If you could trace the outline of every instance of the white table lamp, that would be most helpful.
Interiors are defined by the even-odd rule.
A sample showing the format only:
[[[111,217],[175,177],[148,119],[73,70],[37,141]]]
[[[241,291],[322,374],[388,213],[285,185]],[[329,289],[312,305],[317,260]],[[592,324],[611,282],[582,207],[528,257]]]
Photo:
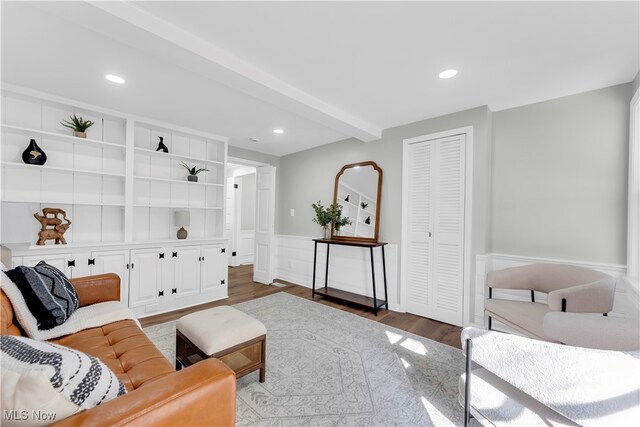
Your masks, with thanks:
[[[174,220],[176,226],[180,227],[177,233],[177,239],[186,239],[188,234],[186,229],[184,227],[190,225],[190,211],[176,211]]]

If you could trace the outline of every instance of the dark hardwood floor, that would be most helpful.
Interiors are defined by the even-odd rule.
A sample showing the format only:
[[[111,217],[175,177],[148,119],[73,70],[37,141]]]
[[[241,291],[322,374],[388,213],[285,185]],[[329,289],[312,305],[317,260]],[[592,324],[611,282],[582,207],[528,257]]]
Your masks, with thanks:
[[[293,295],[311,300],[311,289],[287,282],[279,281],[284,287],[269,286],[253,282],[253,270],[252,265],[229,268],[229,298],[179,310],[144,318],[140,320],[143,327],[149,326],[177,319],[187,314],[207,308],[223,305],[231,305],[258,298],[279,292],[286,292]],[[461,349],[460,338],[461,328],[433,320],[406,313],[400,313],[381,309],[376,317],[370,310],[335,302],[316,296],[314,301],[348,312],[403,330]]]

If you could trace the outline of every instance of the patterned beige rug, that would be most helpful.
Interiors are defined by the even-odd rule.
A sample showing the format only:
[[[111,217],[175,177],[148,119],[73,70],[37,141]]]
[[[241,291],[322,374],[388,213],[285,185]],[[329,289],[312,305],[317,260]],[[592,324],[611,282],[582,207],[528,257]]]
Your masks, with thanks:
[[[457,378],[464,370],[464,357],[460,350],[422,337],[282,292],[234,306],[262,321],[267,328],[267,377],[265,383],[259,384],[256,372],[239,380],[237,392],[237,425],[242,426],[311,426],[324,425],[347,426],[445,426],[462,424],[462,409],[457,402]],[[173,364],[175,359],[175,322],[148,327],[144,330]]]

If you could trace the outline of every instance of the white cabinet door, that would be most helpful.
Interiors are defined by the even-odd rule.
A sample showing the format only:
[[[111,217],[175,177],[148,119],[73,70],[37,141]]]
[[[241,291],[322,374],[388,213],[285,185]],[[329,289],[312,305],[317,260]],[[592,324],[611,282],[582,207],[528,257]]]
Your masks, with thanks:
[[[201,292],[206,292],[217,288],[221,286],[226,286],[227,266],[226,249],[221,245],[213,245],[211,246],[203,246],[201,250],[201,273],[200,288]]]
[[[91,257],[88,262],[91,266],[91,275],[96,275],[108,273],[112,273],[117,274],[120,278],[120,299],[123,303],[128,304],[128,293],[129,271],[126,266],[129,262],[129,250],[115,251],[99,251],[91,253]]]
[[[170,289],[171,294],[175,294],[182,296],[198,293],[200,289],[201,273],[200,275],[201,265],[201,251],[199,246],[191,247],[179,247],[174,249],[178,256],[174,258],[175,262],[175,267],[174,286]]]
[[[71,273],[71,277],[75,278],[80,277],[91,276],[91,265],[88,263],[91,258],[91,254],[88,250],[87,252],[75,252],[72,254],[72,258],[67,265],[70,265]]]
[[[159,297],[159,289],[161,286],[161,265],[159,257],[160,249],[158,248],[131,250],[130,265],[129,300],[129,306],[132,307],[142,306],[148,304],[156,303]]]
[[[36,265],[41,261],[44,261],[48,264],[56,268],[64,273],[68,277],[72,276],[71,272],[72,272],[69,262],[73,259],[71,254],[48,254],[46,255],[41,255],[23,256],[23,265],[25,266],[32,267]]]

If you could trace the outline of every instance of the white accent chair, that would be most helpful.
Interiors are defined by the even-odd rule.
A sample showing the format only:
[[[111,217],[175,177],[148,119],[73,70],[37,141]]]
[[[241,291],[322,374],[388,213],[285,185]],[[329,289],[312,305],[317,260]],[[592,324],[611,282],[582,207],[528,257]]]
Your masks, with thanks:
[[[545,316],[552,312],[599,313],[605,316],[613,309],[615,289],[615,279],[607,274],[577,266],[558,264],[532,264],[489,272],[487,276],[487,282],[489,289],[489,299],[485,300],[485,312],[488,316],[488,328],[491,329],[493,318],[527,336],[548,341],[557,341],[545,332],[544,323]],[[493,289],[503,289],[527,291],[530,301],[498,299],[493,298]],[[535,292],[547,293],[547,303],[535,302]]]
[[[471,415],[483,426],[614,426],[636,425],[640,415],[640,341],[640,321],[637,317],[624,319],[562,312],[548,315],[544,324],[551,326],[550,337],[567,343],[566,345],[473,328],[463,330],[461,338],[467,356],[466,373],[461,375],[459,383],[459,402],[465,409],[465,425],[469,424]],[[591,331],[587,334],[579,333],[586,329]],[[631,353],[610,350],[636,351]],[[477,365],[472,370],[472,361]]]

